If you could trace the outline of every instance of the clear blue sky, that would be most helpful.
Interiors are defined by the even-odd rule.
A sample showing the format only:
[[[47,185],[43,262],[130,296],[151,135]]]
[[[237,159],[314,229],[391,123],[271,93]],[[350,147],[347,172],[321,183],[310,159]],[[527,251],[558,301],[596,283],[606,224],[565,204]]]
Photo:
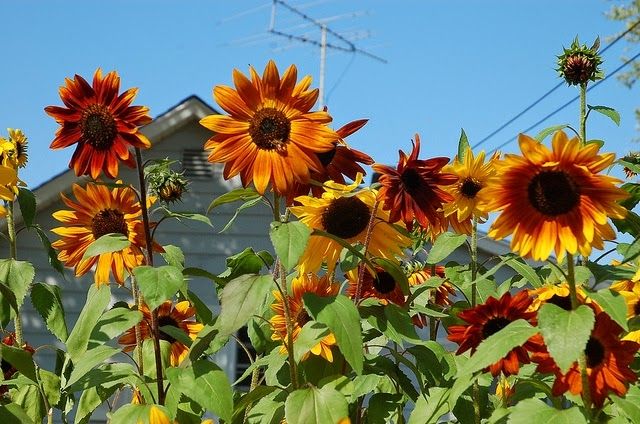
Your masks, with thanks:
[[[420,132],[423,142],[422,158],[454,155],[461,126],[466,129],[472,145],[559,82],[555,69],[555,56],[577,36],[590,43],[598,34],[603,38],[622,30],[622,25],[603,16],[614,2],[601,0],[519,0],[467,1],[459,0],[399,1],[314,1],[292,0],[292,5],[303,6],[307,14],[319,18],[360,11],[366,13],[356,18],[337,20],[330,26],[340,32],[367,30],[371,36],[356,43],[389,61],[384,65],[363,56],[329,52],[326,79],[330,95],[327,102],[337,127],[356,118],[370,118],[370,124],[349,139],[352,145],[371,154],[378,162],[396,163],[398,147],[408,151],[413,133]],[[301,74],[313,74],[316,87],[319,68],[319,50],[307,45],[289,46],[287,42],[266,34],[270,13],[269,0],[225,1],[111,0],[107,1],[0,1],[0,34],[3,62],[0,83],[0,128],[22,128],[29,138],[30,163],[21,176],[33,188],[66,168],[73,149],[49,151],[57,124],[42,111],[45,106],[61,104],[57,90],[66,77],[78,73],[90,79],[96,67],[121,73],[123,87],[140,87],[136,104],[149,105],[155,117],[194,93],[213,105],[211,90],[215,84],[230,84],[234,66],[246,72],[250,63],[261,71],[270,58],[275,59],[281,69],[295,62]],[[623,154],[638,147],[630,140],[638,136],[633,111],[640,103],[637,88],[629,90],[613,78],[589,93],[589,103],[611,105],[623,114],[620,128],[599,115],[590,120],[589,137],[608,140],[607,150]],[[484,145],[489,149],[507,140],[576,94],[575,88],[564,87]],[[608,72],[618,66],[626,43],[620,42],[606,53],[604,68]],[[576,104],[545,124],[576,123]],[[302,23],[280,9],[276,27],[282,29]],[[259,42],[239,44],[236,40],[258,35]],[[518,147],[513,142],[502,151],[513,151]],[[309,36],[317,38],[317,32],[308,28],[296,31],[310,30]],[[640,46],[631,46],[630,56],[640,50]]]

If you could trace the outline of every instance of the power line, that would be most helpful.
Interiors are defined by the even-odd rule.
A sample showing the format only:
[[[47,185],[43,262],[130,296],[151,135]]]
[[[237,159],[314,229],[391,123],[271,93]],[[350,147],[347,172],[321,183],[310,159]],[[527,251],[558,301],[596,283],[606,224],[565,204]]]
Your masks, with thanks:
[[[478,147],[494,136],[516,120],[526,113],[559,88],[565,83],[561,81],[524,109],[481,140],[473,145],[472,148],[474,149]],[[640,20],[632,25],[626,30],[620,34],[599,52],[599,54],[603,54],[605,52],[640,24]]]
[[[522,133],[526,133],[533,129],[548,119],[561,111],[577,100],[581,97],[578,95],[573,98],[556,109],[529,127],[522,131]],[[592,85],[587,88],[587,91],[589,91],[607,80],[633,61],[640,57],[640,53],[638,53],[630,59],[625,62],[617,68],[604,78],[596,82]],[[517,136],[515,136],[496,147],[490,152],[492,153],[498,150],[517,139]]]

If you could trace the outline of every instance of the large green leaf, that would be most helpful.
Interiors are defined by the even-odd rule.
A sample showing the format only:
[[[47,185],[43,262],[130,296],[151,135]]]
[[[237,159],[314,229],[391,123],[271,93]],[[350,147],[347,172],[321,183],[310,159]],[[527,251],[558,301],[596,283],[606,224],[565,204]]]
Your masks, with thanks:
[[[216,323],[217,327],[222,334],[228,335],[232,334],[247,323],[250,317],[260,310],[260,306],[264,303],[270,290],[274,287],[272,276],[268,275],[243,275],[229,282],[224,288],[220,296],[221,311]]]
[[[161,254],[167,265],[170,265],[182,270],[185,264],[185,257],[183,252],[181,248],[177,246],[171,245],[162,246],[164,250]]]
[[[113,347],[102,345],[86,351],[74,361],[74,368],[66,384],[66,387],[70,387],[76,383],[90,371],[107,359],[120,352],[120,350]]]
[[[100,345],[105,343],[120,335],[129,329],[133,327],[142,320],[142,312],[122,307],[118,307],[107,311],[102,315],[93,330],[90,337],[89,348],[96,345]]]
[[[509,259],[504,263],[510,267],[530,283],[535,288],[542,287],[543,283],[540,277],[536,271],[528,264],[524,260],[517,256],[513,254],[509,254],[504,257]]]
[[[435,424],[440,422],[438,419],[449,411],[449,407],[447,403],[449,395],[449,389],[438,387],[434,387],[429,389],[428,395],[419,397],[411,414],[409,419],[408,424]]]
[[[7,286],[13,292],[18,308],[22,305],[32,283],[35,275],[35,270],[32,264],[28,262],[11,259],[2,259],[0,262],[0,282]]]
[[[436,239],[427,256],[426,262],[433,265],[441,262],[445,259],[466,241],[467,236],[463,234],[458,235],[450,232],[445,232]]]
[[[227,269],[217,276],[225,283],[244,274],[258,274],[264,266],[269,267],[275,262],[272,257],[268,252],[264,251],[255,252],[251,247],[245,249],[241,252],[227,258],[226,263]],[[217,279],[213,281],[219,282]]]
[[[41,423],[46,415],[46,409],[39,390],[36,385],[24,385],[26,386],[19,387],[16,392],[12,396],[12,402],[20,406],[29,417],[31,421]]]
[[[618,126],[620,125],[620,114],[614,109],[610,107],[604,106],[596,106],[588,105],[589,110],[597,112],[609,118]]]
[[[111,296],[109,285],[103,285],[99,286],[91,285],[88,291],[86,302],[81,312],[75,325],[66,341],[67,350],[69,354],[74,361],[86,351],[91,333],[102,314],[104,310],[110,302]]]
[[[22,349],[4,344],[0,344],[0,351],[2,360],[10,364],[14,367],[24,376],[34,382],[38,381],[36,374],[35,364],[33,360],[33,355],[29,352]]]
[[[503,358],[514,348],[523,345],[527,340],[539,331],[526,321],[519,319],[510,323],[505,327],[482,341],[476,351],[466,363],[461,368],[458,373],[458,376],[466,376],[482,369],[494,363]]]
[[[23,221],[26,227],[32,226],[34,222],[36,211],[36,200],[34,194],[28,189],[24,187],[20,187],[19,192],[17,197]]]
[[[593,311],[589,306],[581,305],[576,309],[568,311],[551,303],[544,303],[538,313],[538,326],[544,338],[545,343],[550,354],[562,372],[565,373],[584,351],[592,331],[595,320]]]
[[[620,415],[627,417],[632,423],[640,423],[640,388],[636,385],[631,385],[628,391],[623,398],[613,394],[610,396],[615,406],[620,413]]]
[[[168,380],[181,392],[192,399],[200,405],[206,410],[214,413],[219,416],[226,422],[230,422],[233,411],[233,403],[231,386],[225,373],[216,365],[206,360],[201,360],[193,363],[192,366],[184,368],[170,368],[166,370]]]
[[[328,327],[335,336],[337,344],[341,352],[357,374],[362,374],[363,366],[363,342],[360,324],[360,317],[357,309],[351,300],[345,296],[340,294],[336,297],[323,297],[317,296],[311,293],[306,293],[303,297],[305,306],[308,311],[315,320],[324,324]]]
[[[60,287],[44,283],[37,283],[32,287],[31,294],[31,300],[34,307],[42,317],[47,327],[60,341],[65,342],[68,336],[68,332],[65,320],[65,316],[60,293]]]
[[[577,407],[561,410],[556,409],[546,404],[542,400],[536,399],[526,399],[517,403],[511,410],[508,421],[509,424],[529,424],[533,423],[540,424],[578,424],[587,423],[586,419]]]
[[[248,188],[238,188],[223,194],[212,201],[207,210],[207,215],[215,208],[221,205],[238,201],[246,201],[255,199],[260,198],[260,194],[253,188],[252,187]]]
[[[155,268],[148,266],[140,266],[133,269],[133,274],[136,279],[145,302],[151,310],[155,309],[167,300],[171,299],[177,292],[184,283],[184,279],[181,270],[173,266],[168,265]]]
[[[285,416],[288,424],[316,424],[337,423],[342,419],[348,416],[348,405],[344,396],[336,390],[326,386],[320,389],[313,387],[299,389],[291,393],[287,398],[285,404]]]
[[[22,407],[14,403],[10,403],[8,404],[0,406],[0,421],[4,424],[33,424],[34,422],[26,413]]]
[[[311,231],[305,224],[299,221],[287,222],[289,223],[272,222],[269,235],[277,255],[286,271],[288,271],[297,265],[299,259],[305,250]]]
[[[120,251],[129,246],[130,242],[125,234],[117,233],[110,233],[102,236],[89,245],[82,258],[83,260],[106,253],[115,252]]]
[[[595,293],[589,293],[589,297],[598,303],[606,313],[622,327],[626,331],[628,331],[627,316],[627,306],[624,297],[617,292],[606,288],[604,288]]]
[[[330,334],[329,329],[324,325],[318,322],[313,322],[313,321],[305,324],[295,340],[294,345],[294,360],[298,362],[315,346],[328,335]]]
[[[48,261],[52,268],[58,272],[64,277],[64,267],[58,258],[56,250],[51,246],[51,243],[46,233],[42,229],[39,225],[35,225],[31,228],[34,228],[47,254]]]
[[[93,386],[83,391],[78,402],[74,422],[74,424],[79,424],[86,423],[96,409],[114,394],[118,387],[113,387],[105,388],[97,386]]]

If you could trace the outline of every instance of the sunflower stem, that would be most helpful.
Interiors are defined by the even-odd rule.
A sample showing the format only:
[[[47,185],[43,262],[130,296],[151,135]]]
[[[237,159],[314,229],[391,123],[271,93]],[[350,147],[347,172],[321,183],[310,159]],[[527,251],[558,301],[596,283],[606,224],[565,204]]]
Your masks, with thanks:
[[[475,214],[472,218],[471,240],[470,247],[471,261],[470,265],[471,269],[471,277],[472,281],[475,281],[477,276],[477,264],[478,260],[477,253],[478,248],[477,237],[477,224],[478,222]],[[472,392],[474,415],[474,420],[475,424],[480,424],[481,420],[480,397],[480,388],[477,379],[473,381]],[[475,307],[477,303],[477,284],[473,283],[471,287],[471,306]]]
[[[17,242],[14,215],[14,201],[7,201],[7,215],[6,217],[9,241],[11,259],[17,259]],[[24,343],[23,336],[23,331],[21,313],[18,308],[14,320],[14,326],[16,343],[21,349]]]
[[[367,257],[366,256],[371,241],[375,218],[380,201],[377,195],[372,208],[371,213],[367,227],[365,236],[363,256]],[[357,306],[360,300],[365,269],[365,265],[362,261],[359,266],[358,273],[358,277],[354,302]]]
[[[136,343],[137,358],[140,376],[144,375],[144,364],[142,346],[142,340],[141,324],[137,323],[134,327]],[[132,290],[132,294],[135,302],[136,310],[141,311],[141,306],[143,302],[142,297],[137,284],[135,277],[132,277],[131,280]]]
[[[580,86],[580,138],[583,144],[586,144],[586,122],[587,118],[586,107],[586,101],[587,83],[582,83]]]
[[[431,341],[436,341],[437,337],[437,325],[436,327],[437,319],[431,316],[429,318],[429,337]],[[436,293],[437,289],[431,289],[430,300],[433,305],[437,304],[436,303],[436,299],[437,295]],[[436,276],[436,265],[431,265],[431,277]]]
[[[256,367],[252,372],[251,377],[251,381],[249,390],[248,394],[255,390],[259,383],[260,372],[260,368]],[[254,403],[250,403],[246,408],[243,420],[243,424],[247,422],[251,408]],[[258,360],[262,357],[262,354],[257,354],[255,358],[254,362]]]
[[[153,242],[151,238],[147,200],[147,195],[141,151],[137,146],[135,150],[140,192],[140,201],[145,235],[147,264],[153,267]],[[163,372],[160,345],[160,336],[158,324],[158,312],[156,308],[151,313],[151,328],[153,336],[153,342],[155,359],[158,396],[158,403],[163,406],[165,402],[165,397],[163,381]]]

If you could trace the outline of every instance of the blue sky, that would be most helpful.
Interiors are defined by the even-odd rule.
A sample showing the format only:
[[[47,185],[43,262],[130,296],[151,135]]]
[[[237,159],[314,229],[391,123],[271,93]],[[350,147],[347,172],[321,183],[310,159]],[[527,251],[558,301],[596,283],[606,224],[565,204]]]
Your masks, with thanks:
[[[577,36],[590,43],[596,36],[607,37],[623,29],[620,23],[610,21],[603,15],[615,2],[599,0],[520,0],[336,1],[291,0],[311,16],[322,18],[353,12],[364,12],[356,18],[336,20],[329,25],[338,32],[369,31],[371,36],[356,44],[389,61],[385,65],[363,56],[328,52],[326,83],[330,95],[326,100],[337,127],[353,119],[370,118],[370,123],[350,139],[351,145],[370,154],[379,162],[396,163],[398,149],[409,150],[412,135],[420,132],[423,143],[422,158],[454,155],[461,126],[465,128],[473,145],[558,83],[554,57]],[[57,90],[66,77],[77,73],[90,79],[96,67],[120,72],[123,87],[140,87],[136,104],[148,105],[155,117],[193,93],[214,105],[211,93],[214,84],[230,84],[234,66],[246,72],[250,63],[261,71],[271,57],[281,69],[295,62],[301,74],[312,74],[317,87],[319,67],[319,50],[309,45],[291,44],[266,34],[270,13],[270,0],[220,1],[113,0],[108,2],[88,1],[0,1],[3,62],[0,84],[0,128],[22,128],[30,139],[30,163],[21,176],[32,188],[67,168],[73,148],[55,152],[48,149],[57,125],[43,111],[44,106],[61,104]],[[612,106],[623,114],[620,128],[598,114],[589,121],[589,138],[606,139],[606,149],[620,155],[639,147],[630,140],[638,136],[633,111],[640,103],[637,88],[630,90],[613,78],[590,92],[588,103]],[[510,138],[575,95],[575,88],[562,87],[530,112],[483,145],[489,150]],[[544,126],[566,123],[577,125],[577,104],[530,132],[534,135]],[[622,41],[605,53],[605,72],[618,67],[626,45]],[[279,8],[275,28],[286,29],[302,22]],[[298,31],[317,38],[317,31],[306,28]],[[239,39],[257,36],[258,42],[238,43]],[[517,143],[510,143],[503,151],[516,151]],[[630,46],[629,57],[640,50],[640,46]]]

